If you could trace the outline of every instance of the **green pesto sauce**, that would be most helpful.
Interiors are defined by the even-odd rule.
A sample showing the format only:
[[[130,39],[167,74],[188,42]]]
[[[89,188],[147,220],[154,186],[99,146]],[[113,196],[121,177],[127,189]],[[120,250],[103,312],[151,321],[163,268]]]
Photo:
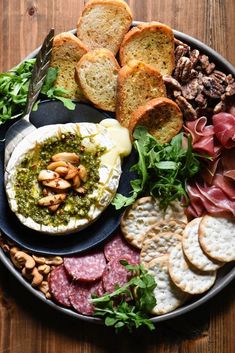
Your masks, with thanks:
[[[16,175],[16,182],[14,186],[19,213],[26,217],[30,217],[36,222],[40,224],[54,226],[67,225],[71,217],[78,219],[86,217],[92,204],[96,204],[96,199],[90,195],[96,187],[99,180],[99,175],[100,157],[104,152],[105,148],[96,148],[95,151],[87,151],[82,144],[82,139],[79,134],[65,133],[58,137],[53,137],[48,139],[42,144],[38,144],[33,151],[28,153],[17,168]],[[88,172],[88,180],[82,185],[87,191],[85,195],[80,195],[75,191],[69,190],[66,200],[60,206],[57,212],[53,213],[49,211],[47,207],[38,206],[38,200],[44,197],[42,192],[43,186],[41,186],[37,179],[39,173],[42,169],[46,169],[51,160],[51,156],[61,152],[72,152],[77,153],[80,157],[80,163],[86,167]]]

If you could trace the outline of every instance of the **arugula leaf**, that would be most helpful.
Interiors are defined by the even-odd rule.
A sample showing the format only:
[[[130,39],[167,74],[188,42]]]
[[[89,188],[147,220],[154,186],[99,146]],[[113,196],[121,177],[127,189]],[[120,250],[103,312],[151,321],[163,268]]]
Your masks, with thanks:
[[[31,77],[35,59],[31,59],[24,62],[18,66],[14,68],[8,72],[0,74],[0,124],[11,118],[16,115],[22,114],[26,104],[29,81]]]
[[[0,124],[23,113],[26,105],[29,83],[31,77],[35,59],[30,59],[25,61],[11,70],[7,72],[0,74]],[[64,97],[70,92],[62,87],[54,87],[55,82],[58,74],[58,68],[49,68],[47,74],[46,78],[40,93],[41,97],[43,95],[51,99],[56,99],[62,101],[63,103],[68,109],[73,110],[75,109],[75,105],[71,99]],[[35,103],[33,110],[37,110],[37,108],[39,101]]]
[[[127,197],[121,194],[117,193],[115,197],[115,199],[112,204],[115,202],[115,206],[116,210],[118,210],[122,208],[122,207],[126,207],[132,204],[136,199],[138,195],[138,193],[134,192],[132,195],[132,196]]]
[[[193,152],[191,139],[188,135],[187,142],[183,144],[184,134],[180,133],[173,138],[170,143],[160,144],[153,136],[149,134],[145,127],[139,126],[134,130],[134,147],[138,154],[138,162],[131,167],[131,171],[136,171],[138,175],[137,178],[131,181],[132,192],[128,197],[118,194],[117,193],[112,203],[117,209],[130,205],[142,194],[152,195],[160,200],[160,206],[165,210],[168,206],[170,202],[176,199],[181,200],[183,196],[187,202],[188,196],[186,190],[186,185],[189,179],[199,172],[200,168],[200,164],[199,157],[207,158],[207,156],[201,156]]]
[[[133,266],[128,264],[128,262],[124,260],[120,260],[120,263],[128,270],[132,272],[133,276],[128,282],[121,287],[117,288],[113,293],[106,294],[102,297],[93,297],[91,301],[95,307],[95,316],[104,317],[106,326],[114,326],[116,332],[118,332],[125,327],[131,332],[135,328],[145,325],[151,330],[155,329],[154,325],[147,315],[153,308],[156,304],[156,300],[153,292],[156,286],[155,279],[144,269],[142,265]],[[128,298],[128,301],[125,299]]]
[[[42,94],[48,95],[48,97],[49,97],[48,93],[53,86],[56,80],[58,73],[58,68],[52,68],[50,67],[47,72],[47,74],[43,85],[41,91]]]
[[[54,98],[61,101],[67,109],[72,110],[74,110],[76,106],[75,103],[73,103],[71,99],[60,96],[54,95],[54,97],[52,98]]]
[[[48,70],[47,75],[45,79],[45,81],[41,90],[41,94],[45,94],[48,98],[52,99],[56,99],[61,101],[67,109],[71,110],[75,110],[75,105],[70,98],[66,98],[65,95],[68,95],[70,92],[62,87],[54,87],[55,82],[58,74],[58,68],[54,68],[50,67]]]

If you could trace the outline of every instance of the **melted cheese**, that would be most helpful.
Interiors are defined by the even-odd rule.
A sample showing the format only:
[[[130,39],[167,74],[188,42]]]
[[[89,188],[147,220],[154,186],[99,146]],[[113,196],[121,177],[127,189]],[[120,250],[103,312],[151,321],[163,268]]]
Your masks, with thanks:
[[[131,152],[132,146],[128,129],[125,129],[127,128],[121,126],[117,120],[113,119],[105,119],[100,122],[100,125],[106,128],[108,132],[108,135],[112,141],[114,145],[112,149],[102,156],[101,160],[104,164],[113,166],[115,163],[118,157],[123,157],[128,156]]]
[[[124,128],[114,119],[105,119],[98,124],[90,123],[75,123],[61,124],[41,127],[21,141],[13,153],[8,163],[5,173],[5,183],[9,204],[12,210],[24,225],[35,230],[47,233],[60,234],[64,234],[73,232],[83,228],[88,225],[98,217],[105,208],[109,205],[117,190],[121,173],[121,158],[131,153],[131,143],[128,130]],[[96,203],[92,205],[87,218],[75,219],[72,217],[67,225],[54,226],[50,225],[46,226],[35,222],[32,218],[24,216],[18,212],[18,207],[15,195],[14,184],[15,182],[16,168],[28,152],[35,148],[36,144],[42,143],[49,137],[55,136],[60,132],[79,132],[83,138],[84,144],[87,149],[93,149],[97,147],[103,147],[107,150],[101,157],[101,162],[99,170],[99,180],[92,196],[97,196]],[[38,193],[36,181],[33,192],[36,198]]]

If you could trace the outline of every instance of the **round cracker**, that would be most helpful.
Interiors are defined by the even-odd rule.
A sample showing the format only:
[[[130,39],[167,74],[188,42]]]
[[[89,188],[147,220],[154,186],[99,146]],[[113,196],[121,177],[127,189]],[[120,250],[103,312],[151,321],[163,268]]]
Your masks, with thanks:
[[[169,256],[166,255],[159,258],[152,260],[149,265],[148,272],[150,274],[154,277],[157,284],[156,288],[154,290],[154,294],[157,302],[155,307],[152,310],[152,314],[161,315],[170,312],[174,310],[180,306],[188,299],[189,295],[180,290],[172,281],[169,275],[168,268],[168,260]]]
[[[181,242],[182,236],[178,234],[170,232],[161,232],[150,238],[146,239],[144,241],[140,256],[140,260],[144,267],[148,267],[149,263],[153,260],[161,256],[168,254],[171,250],[174,247]]]
[[[186,218],[183,208],[179,202],[174,202],[169,205],[165,212],[160,208],[159,201],[154,199],[154,198],[150,196],[138,199],[133,205],[126,209],[122,217],[121,222],[121,229],[125,238],[129,243],[141,250],[142,246],[143,239],[147,231],[157,222],[163,219],[167,221],[173,218],[174,219],[176,218],[185,222]]]
[[[189,223],[188,223],[184,231],[183,236],[182,242],[183,248],[184,253],[189,261],[191,263],[197,268],[200,270],[205,271],[214,271],[221,267],[223,263],[215,261],[214,261],[207,256],[203,251],[200,245],[198,235],[199,225],[201,221],[202,218],[196,218]]]
[[[173,248],[170,254],[169,259],[169,273],[172,280],[178,288],[179,287],[182,291],[191,294],[200,294],[206,291],[214,284],[216,277],[216,271],[212,271],[204,272],[197,269],[192,266],[187,260],[183,252],[182,244],[178,244],[175,248]]]
[[[235,261],[235,219],[224,218],[220,217],[214,217],[207,215],[202,218],[200,223],[199,230],[199,241],[202,248],[206,254],[217,261],[226,262]]]
[[[161,219],[160,221],[156,223],[150,228],[148,232],[147,231],[143,240],[143,245],[144,247],[144,242],[148,239],[154,237],[158,234],[162,232],[170,232],[181,235],[182,237],[186,224],[186,223],[175,219],[165,220],[166,219]]]

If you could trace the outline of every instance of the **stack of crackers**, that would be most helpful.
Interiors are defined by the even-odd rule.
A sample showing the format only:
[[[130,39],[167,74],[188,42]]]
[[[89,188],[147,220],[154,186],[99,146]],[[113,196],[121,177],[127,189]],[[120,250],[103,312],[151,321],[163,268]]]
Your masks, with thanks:
[[[227,218],[207,216],[194,219],[188,223],[183,211],[179,204],[174,203],[167,209],[165,213],[160,209],[158,201],[150,197],[145,197],[136,201],[132,206],[127,209],[123,215],[121,223],[121,229],[124,236],[129,243],[140,249],[140,259],[141,263],[156,280],[157,286],[154,291],[157,303],[152,312],[154,315],[161,315],[172,311],[181,305],[193,295],[202,294],[212,287],[216,279],[218,269],[227,263],[235,260],[235,220]]]

